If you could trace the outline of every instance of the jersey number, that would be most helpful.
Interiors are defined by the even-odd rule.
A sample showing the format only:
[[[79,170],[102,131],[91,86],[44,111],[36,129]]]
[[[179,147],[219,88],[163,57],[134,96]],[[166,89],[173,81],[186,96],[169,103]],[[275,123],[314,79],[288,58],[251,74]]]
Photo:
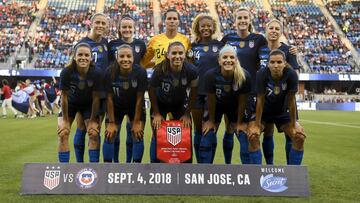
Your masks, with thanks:
[[[92,52],[93,58],[93,60],[96,64],[97,60],[97,52]]]
[[[156,56],[157,58],[161,58],[161,56],[165,55],[165,51],[164,48],[160,49],[161,48],[155,50],[156,52]]]
[[[170,84],[168,83],[162,83],[162,90],[165,92],[169,92],[170,88]]]

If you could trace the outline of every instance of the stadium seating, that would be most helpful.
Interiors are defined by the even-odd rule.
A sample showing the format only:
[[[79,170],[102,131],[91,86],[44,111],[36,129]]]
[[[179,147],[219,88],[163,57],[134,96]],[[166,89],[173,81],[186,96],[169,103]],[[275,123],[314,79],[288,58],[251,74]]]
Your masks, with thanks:
[[[340,73],[353,72],[355,67],[351,63],[352,58],[351,53],[341,41],[339,37],[335,32],[332,24],[326,20],[326,19],[322,14],[319,8],[313,4],[301,3],[303,4],[291,5],[286,2],[281,2],[273,5],[272,8],[275,16],[279,18],[288,27],[285,27],[285,31],[290,44],[297,46],[300,51],[304,54],[306,62],[310,65],[311,71],[321,73]]]
[[[95,12],[96,0],[79,0],[75,1],[53,0],[49,0],[48,6],[39,26],[36,28],[36,32],[32,39],[36,48],[34,52],[38,53],[38,58],[35,63],[35,68],[61,68],[68,62],[71,48],[76,43],[82,38],[86,36],[89,29],[90,22],[89,20]]]
[[[15,3],[1,3],[0,6],[1,13],[0,14],[0,62],[7,62],[11,54],[19,50],[25,41],[26,36],[29,28],[31,24],[35,17],[35,13],[37,9],[35,1],[23,1],[26,3],[13,2]]]
[[[347,3],[343,1],[327,1],[326,6],[332,15],[335,19],[337,23],[357,50],[360,52],[360,2],[353,2]]]
[[[132,0],[132,4],[128,4],[124,3],[120,4],[118,1],[112,0],[107,0],[105,3],[105,13],[109,15],[110,19],[110,30],[109,39],[117,39],[117,25],[118,21],[122,15],[127,14],[131,16],[137,23],[135,34],[135,38],[141,39],[147,42],[154,34],[154,29],[153,8],[152,1],[148,0]]]

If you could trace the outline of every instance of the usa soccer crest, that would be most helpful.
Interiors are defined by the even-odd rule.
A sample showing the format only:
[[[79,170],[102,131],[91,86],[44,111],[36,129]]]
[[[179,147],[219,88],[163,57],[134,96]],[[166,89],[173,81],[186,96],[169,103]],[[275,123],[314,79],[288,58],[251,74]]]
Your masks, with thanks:
[[[137,86],[137,80],[132,80],[131,83],[133,88],[136,88]]]
[[[284,92],[287,88],[287,84],[285,83],[283,84],[282,85],[282,89]]]
[[[216,53],[218,51],[218,47],[217,46],[213,46],[212,49],[212,51]]]
[[[168,126],[170,127],[166,127],[167,137],[167,141],[174,146],[175,146],[180,143],[182,138],[181,127],[177,126]]]
[[[93,85],[93,81],[92,80],[88,80],[87,82],[89,87],[92,87]]]
[[[181,81],[182,85],[185,86],[186,86],[187,82],[187,78],[182,78]]]
[[[46,169],[44,175],[44,180],[43,185],[50,190],[52,190],[58,186],[60,182],[60,167],[46,167]]]
[[[139,46],[135,46],[135,52],[138,53],[140,52],[140,47]]]
[[[253,48],[255,43],[253,42],[255,41],[249,41],[249,48]]]

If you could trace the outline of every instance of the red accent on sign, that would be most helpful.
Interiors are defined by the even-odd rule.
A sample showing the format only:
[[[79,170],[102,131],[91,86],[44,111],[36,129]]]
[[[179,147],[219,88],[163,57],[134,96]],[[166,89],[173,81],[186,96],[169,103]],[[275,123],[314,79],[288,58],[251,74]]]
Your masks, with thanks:
[[[161,162],[170,163],[182,163],[190,160],[192,155],[191,131],[191,128],[187,128],[183,127],[182,122],[177,120],[172,120],[168,121],[162,121],[161,126],[157,131],[156,139],[157,141],[157,157]]]

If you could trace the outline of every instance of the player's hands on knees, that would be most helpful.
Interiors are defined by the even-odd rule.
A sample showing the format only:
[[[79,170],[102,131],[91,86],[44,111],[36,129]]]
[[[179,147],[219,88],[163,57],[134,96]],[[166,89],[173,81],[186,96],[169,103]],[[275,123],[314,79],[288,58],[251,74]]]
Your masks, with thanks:
[[[202,132],[203,130],[203,134],[205,137],[207,133],[211,130],[215,130],[216,127],[214,122],[210,121],[206,121],[203,125]]]
[[[303,127],[298,123],[296,123],[296,129],[295,127],[296,133],[296,135],[300,136],[298,135],[305,137],[306,138],[305,132]]]
[[[58,126],[57,132],[59,136],[60,137],[64,137],[65,135],[69,135],[70,131],[70,123],[69,121],[61,120],[61,121]]]
[[[249,125],[248,129],[247,130],[247,135],[249,140],[252,140],[257,137],[260,137],[261,131],[261,127],[255,124],[253,125]]]
[[[155,130],[158,130],[160,128],[161,124],[161,122],[165,119],[159,114],[155,114],[153,117],[152,125]]]
[[[107,123],[105,134],[106,139],[108,140],[112,140],[115,136],[117,132],[117,129],[118,131],[116,124],[114,122],[111,122]]]
[[[189,115],[185,114],[180,118],[180,122],[181,121],[183,122],[183,126],[186,128],[190,128],[192,123],[192,121]]]
[[[94,136],[98,136],[99,132],[99,126],[98,122],[94,120],[90,120],[87,127],[87,132],[90,137]]]
[[[143,140],[144,130],[143,126],[141,121],[133,121],[132,123],[132,127],[131,132],[132,130],[135,140],[138,141]]]
[[[237,123],[236,126],[236,132],[239,133],[242,131],[243,132],[247,133],[247,124],[245,123]]]

